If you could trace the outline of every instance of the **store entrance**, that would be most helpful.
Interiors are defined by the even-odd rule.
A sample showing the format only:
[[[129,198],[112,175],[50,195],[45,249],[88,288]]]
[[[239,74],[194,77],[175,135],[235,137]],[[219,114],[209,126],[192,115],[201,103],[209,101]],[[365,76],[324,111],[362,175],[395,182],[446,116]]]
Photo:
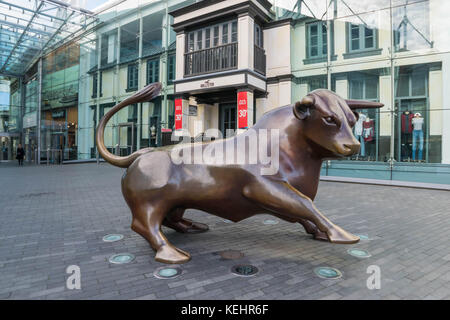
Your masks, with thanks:
[[[116,147],[116,154],[119,154],[121,156],[125,156],[129,155],[134,152],[135,148],[136,132],[135,133],[136,127],[134,122],[125,122],[127,123],[122,123],[118,125],[118,143]]]
[[[237,128],[236,120],[237,116],[236,114],[237,110],[236,104],[234,103],[229,103],[225,104],[220,104],[220,110],[219,117],[220,129],[222,133],[224,138],[227,138],[234,135]]]

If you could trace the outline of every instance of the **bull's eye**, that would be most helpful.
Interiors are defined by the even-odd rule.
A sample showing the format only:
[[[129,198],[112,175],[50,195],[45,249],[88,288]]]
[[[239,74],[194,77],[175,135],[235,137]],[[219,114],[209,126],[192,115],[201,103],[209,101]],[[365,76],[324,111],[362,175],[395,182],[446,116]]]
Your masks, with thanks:
[[[325,117],[323,118],[326,123],[330,125],[336,125],[336,121],[335,121],[334,117]]]

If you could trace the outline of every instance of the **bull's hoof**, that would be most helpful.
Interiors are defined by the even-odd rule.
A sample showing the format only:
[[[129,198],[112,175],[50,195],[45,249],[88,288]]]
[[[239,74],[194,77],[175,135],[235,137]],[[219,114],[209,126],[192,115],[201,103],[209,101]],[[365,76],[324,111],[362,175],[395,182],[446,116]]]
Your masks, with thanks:
[[[326,241],[327,241],[328,243],[329,239],[326,233],[321,231],[318,228],[315,233],[314,232],[313,236],[315,240]]]
[[[352,244],[357,243],[360,239],[359,237],[352,234],[348,232],[337,226],[334,226],[329,229],[326,233],[327,236],[330,242],[338,244]]]
[[[208,231],[209,229],[208,225],[201,223],[192,221],[184,218],[179,221],[175,222],[168,221],[168,220],[164,221],[163,225],[173,229],[178,232],[183,233],[200,233]]]
[[[173,264],[180,264],[188,262],[191,259],[190,254],[182,250],[177,248],[170,245],[162,245],[157,251],[155,258],[155,260],[162,263]]]

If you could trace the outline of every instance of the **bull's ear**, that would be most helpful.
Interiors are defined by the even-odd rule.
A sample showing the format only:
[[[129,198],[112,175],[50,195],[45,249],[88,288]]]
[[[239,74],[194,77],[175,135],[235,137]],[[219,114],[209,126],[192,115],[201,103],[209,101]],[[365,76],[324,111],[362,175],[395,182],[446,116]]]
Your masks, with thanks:
[[[303,120],[307,118],[310,114],[310,109],[314,107],[314,102],[315,104],[314,97],[312,96],[305,96],[302,100],[295,103],[293,109],[294,114],[298,119]]]
[[[352,110],[361,109],[365,109],[380,108],[384,106],[384,104],[378,102],[374,102],[362,100],[355,100],[347,99],[345,100],[347,104]]]

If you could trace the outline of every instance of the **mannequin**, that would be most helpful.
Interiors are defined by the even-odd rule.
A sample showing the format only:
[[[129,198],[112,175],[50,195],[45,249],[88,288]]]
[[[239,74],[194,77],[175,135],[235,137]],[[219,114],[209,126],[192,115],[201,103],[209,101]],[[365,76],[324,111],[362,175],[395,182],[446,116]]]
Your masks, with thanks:
[[[419,142],[418,149],[418,162],[422,161],[423,151],[424,138],[423,131],[423,127],[424,119],[420,113],[415,113],[413,118],[412,121],[413,130],[412,147],[412,157],[413,161],[416,161],[416,158],[417,142]]]
[[[368,115],[363,123],[363,132],[364,140],[366,144],[368,160],[370,160],[370,156],[375,156],[374,153],[375,134],[374,129],[374,120],[371,120]]]
[[[412,135],[412,120],[414,116],[412,112],[408,111],[402,112],[401,119],[401,160],[404,161],[410,158],[412,153],[411,145]]]
[[[356,124],[355,123],[354,132],[355,138],[359,141],[361,145],[360,150],[360,155],[361,157],[365,157],[365,143],[363,135],[363,124],[366,118],[366,115],[362,113],[359,113],[359,118]]]

